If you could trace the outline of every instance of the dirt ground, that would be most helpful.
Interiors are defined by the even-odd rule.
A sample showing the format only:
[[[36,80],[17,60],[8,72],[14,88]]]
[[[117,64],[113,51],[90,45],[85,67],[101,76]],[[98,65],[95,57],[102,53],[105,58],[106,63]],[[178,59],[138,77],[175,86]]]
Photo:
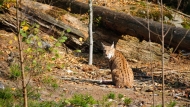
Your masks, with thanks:
[[[110,71],[108,68],[107,61],[102,54],[94,54],[94,66],[87,65],[87,53],[72,53],[65,55],[62,59],[58,59],[58,60],[67,64],[64,68],[55,67],[50,71],[46,71],[39,75],[30,77],[30,85],[34,86],[40,90],[41,100],[58,101],[62,98],[71,98],[74,94],[79,93],[92,95],[97,100],[103,99],[103,97],[112,92],[116,94],[121,94],[132,99],[132,105],[140,106],[145,105],[142,107],[150,107],[153,103],[153,88],[151,76],[148,72],[148,68],[145,67],[145,65],[141,64],[141,68],[143,66],[146,68],[140,70],[135,68],[133,69],[135,76],[135,84],[134,88],[129,89],[123,88],[116,88],[110,83],[111,79]],[[185,105],[189,102],[188,97],[189,93],[185,90],[188,90],[189,84],[189,72],[180,72],[173,70],[172,72],[171,70],[167,72],[166,81],[167,83],[165,89],[165,100],[166,104],[172,101],[177,101],[179,106]],[[17,87],[21,85],[21,80],[13,81],[7,76],[10,74],[9,69],[8,63],[6,61],[9,52],[17,52],[17,42],[13,33],[2,30],[0,30],[0,35],[1,41],[0,45],[1,53],[0,57],[1,59],[1,64],[0,68],[1,72],[0,81],[6,86],[13,87]],[[155,105],[160,105],[162,101],[162,97],[161,88],[162,90],[160,79],[161,81],[161,76],[155,76],[155,83],[154,88],[155,86],[154,99]],[[48,76],[52,76],[55,80],[56,79],[59,86],[55,89],[48,85],[44,85],[41,79]],[[136,63],[128,61],[131,66],[139,66],[141,62]],[[65,53],[64,49],[59,48],[60,53]],[[179,66],[176,63],[175,66]],[[188,65],[185,66],[188,67]]]
[[[110,71],[108,67],[108,62],[101,53],[97,54],[94,54],[94,65],[92,66],[88,65],[88,53],[78,53],[68,49],[65,47],[57,47],[57,49],[61,55],[61,57],[52,62],[56,65],[49,71],[45,70],[39,75],[31,76],[27,76],[27,81],[29,81],[30,85],[38,89],[41,96],[41,100],[46,101],[58,101],[64,98],[71,98],[74,94],[79,93],[84,94],[88,94],[92,96],[97,100],[102,100],[104,96],[112,92],[116,94],[122,94],[127,97],[132,99],[131,107],[150,107],[154,104],[155,105],[160,105],[162,102],[161,67],[160,62],[146,63],[141,61],[127,60],[132,68],[135,75],[135,84],[134,88],[129,89],[125,88],[115,88],[111,83],[111,78]],[[165,64],[165,93],[164,91],[165,105],[172,101],[176,101],[178,106],[181,107],[185,106],[190,103],[189,97],[190,93],[189,89],[190,85],[190,60],[189,56],[184,56],[181,54],[171,54],[169,62]],[[17,53],[18,57],[18,46],[17,39],[14,33],[6,31],[1,28],[0,33],[0,82],[4,84],[7,87],[21,87],[21,83],[20,79],[16,80],[11,80],[9,77],[10,73],[10,69],[7,61],[8,55],[11,52]],[[58,87],[55,90],[53,87],[43,83],[43,79],[50,76],[58,83]],[[55,39],[50,38],[47,34],[41,32],[41,36],[46,40],[50,42],[55,42]],[[46,57],[42,61],[50,61],[48,60],[53,57],[51,53],[45,53]],[[152,66],[154,70],[154,86],[153,84],[151,72]],[[108,7],[113,7],[112,3],[108,3]],[[27,45],[24,44],[24,48],[27,49]],[[153,89],[154,91],[154,102],[153,99]],[[117,105],[112,105],[113,107],[117,106],[122,107]],[[114,5],[119,5],[118,3]],[[64,65],[64,67],[61,66]]]

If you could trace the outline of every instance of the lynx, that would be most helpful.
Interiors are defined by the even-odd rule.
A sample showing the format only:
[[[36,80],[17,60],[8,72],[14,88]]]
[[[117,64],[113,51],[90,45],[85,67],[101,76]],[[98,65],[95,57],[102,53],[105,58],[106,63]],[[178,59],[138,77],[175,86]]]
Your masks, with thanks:
[[[131,88],[133,87],[134,75],[132,69],[130,68],[128,63],[125,58],[121,52],[115,49],[114,44],[114,43],[110,46],[106,46],[102,43],[103,48],[105,57],[109,59],[109,66],[111,70],[112,77],[112,81],[117,88],[128,87],[126,88]]]

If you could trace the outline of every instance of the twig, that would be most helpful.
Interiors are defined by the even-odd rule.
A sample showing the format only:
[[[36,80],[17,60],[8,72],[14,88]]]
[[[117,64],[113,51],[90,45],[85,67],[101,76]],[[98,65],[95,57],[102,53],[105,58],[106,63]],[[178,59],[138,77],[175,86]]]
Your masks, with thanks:
[[[169,11],[172,11],[179,14],[184,16],[190,18],[190,15],[188,15],[179,11],[174,9],[170,9],[164,6],[165,9]]]
[[[72,77],[62,77],[60,78],[67,81],[80,82],[86,82],[91,83],[104,84],[112,84],[112,80],[97,80],[87,79],[83,79]]]
[[[187,29],[186,33],[177,45],[174,51],[172,52],[175,53],[175,52],[181,43],[185,38],[186,37],[188,32],[190,31],[188,30]]]

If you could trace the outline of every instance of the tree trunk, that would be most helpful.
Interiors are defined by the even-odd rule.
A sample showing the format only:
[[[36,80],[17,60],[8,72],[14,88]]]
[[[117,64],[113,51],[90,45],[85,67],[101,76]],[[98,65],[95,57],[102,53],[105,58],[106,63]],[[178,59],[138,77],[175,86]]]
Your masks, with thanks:
[[[65,30],[70,29],[70,33],[67,34],[68,40],[66,41],[66,45],[70,48],[75,49],[79,49],[83,52],[89,52],[89,42],[87,41],[88,35],[88,31],[87,26],[85,26],[78,20],[73,20],[77,22],[73,25],[69,23],[69,25],[63,24],[66,23],[61,20],[57,20],[57,17],[52,17],[52,14],[49,14],[49,12],[58,13],[64,10],[60,9],[58,11],[55,7],[48,5],[35,2],[29,0],[26,2],[21,2],[23,3],[21,9],[23,14],[22,14],[25,19],[32,23],[36,22],[36,23],[40,24],[40,28],[39,29],[47,33],[55,36],[59,36],[61,31]],[[118,50],[122,51],[126,57],[130,60],[140,60],[145,62],[150,60],[146,59],[150,57],[149,50],[149,49],[146,41],[139,42],[139,40],[133,37],[133,38],[129,36],[118,36],[118,32],[117,34],[111,30],[106,29],[102,27],[96,27],[96,28],[92,30],[94,31],[93,36],[93,43],[95,44],[93,47],[93,52],[96,53],[100,53],[100,51],[102,51],[101,47],[102,47],[100,42],[106,43],[114,43],[118,42],[116,46]],[[11,27],[7,27],[7,28],[16,29],[15,10],[14,8],[10,8],[8,12],[4,14],[0,14],[0,22]],[[153,53],[151,58],[156,61],[160,60],[161,56],[161,50],[160,52],[161,47],[157,44],[152,42],[150,47]],[[70,15],[66,17],[65,16],[65,14],[61,15],[59,13],[59,16],[63,17],[69,19],[74,17]],[[168,61],[169,57],[168,53],[165,53],[166,58],[165,56],[166,61]],[[81,36],[82,37],[84,41],[79,41]],[[82,27],[77,27],[76,25],[80,25]],[[68,12],[66,15],[69,14]]]
[[[40,26],[40,28],[39,29],[48,34],[52,35],[57,38],[64,31],[66,32],[68,29],[70,32],[64,34],[68,37],[68,39],[65,43],[67,46],[73,49],[77,49],[78,47],[82,45],[83,42],[80,42],[79,39],[80,37],[85,38],[86,38],[84,34],[79,30],[71,26],[65,24],[61,21],[56,19],[44,12],[46,10],[36,8],[35,5],[41,6],[42,7],[46,7],[46,8],[49,6],[43,6],[43,4],[37,3],[30,1],[24,2],[24,1],[22,2],[21,11],[18,11],[18,14],[22,14],[22,19],[20,16],[20,18],[22,21],[24,16],[25,19],[24,20],[29,20],[27,21],[32,23],[35,22],[39,24]],[[1,22],[5,25],[10,27],[9,29],[16,31],[17,30],[16,17],[15,8],[10,8],[8,13],[0,14],[0,22]],[[32,4],[34,5],[31,5]],[[47,9],[48,10],[49,8]]]
[[[101,17],[101,20],[103,24],[103,26],[121,35],[130,35],[139,38],[141,41],[144,40],[148,41],[149,40],[148,33],[147,24],[148,26],[147,20],[146,20],[142,18],[136,17],[123,13],[116,12],[99,6],[94,6],[94,19]],[[183,28],[179,28],[174,26],[164,24],[164,34],[166,35],[165,38],[165,44],[170,47],[172,47],[175,49],[179,49],[190,50],[190,31]],[[58,0],[55,2],[51,2],[52,5],[65,9],[69,9],[72,13],[81,13],[79,14],[87,13],[89,8],[88,5],[74,0]],[[161,44],[161,23],[153,21],[150,21],[150,27],[151,32],[150,34],[152,43],[153,42],[155,42]],[[43,2],[50,4],[49,0],[37,0]]]
[[[89,11],[90,9],[89,14],[89,38],[90,42],[89,53],[89,63],[87,64],[92,65],[93,61],[93,36],[92,31],[93,33],[92,29],[93,21],[93,11],[92,4],[92,0],[89,0]]]
[[[22,79],[22,90],[23,94],[22,92],[23,96],[23,100],[24,104],[23,105],[24,107],[28,107],[28,99],[27,95],[28,97],[27,93],[28,94],[27,90],[27,86],[25,76],[25,71],[24,66],[25,68],[24,63],[23,50],[23,46],[21,37],[20,32],[21,26],[20,28],[21,23],[20,21],[20,17],[18,17],[22,14],[19,14],[18,9],[16,9],[16,14],[17,28],[18,45],[19,49],[18,47],[20,59],[20,69],[21,67],[20,71],[21,69]],[[20,7],[21,1],[21,0],[20,1],[16,0],[16,6],[19,7]]]

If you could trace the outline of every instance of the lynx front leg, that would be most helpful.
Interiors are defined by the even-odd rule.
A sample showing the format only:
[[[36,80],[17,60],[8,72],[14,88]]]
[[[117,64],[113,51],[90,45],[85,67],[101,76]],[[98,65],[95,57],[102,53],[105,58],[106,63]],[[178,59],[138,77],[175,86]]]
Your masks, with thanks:
[[[124,82],[122,78],[124,77],[121,77],[121,70],[117,69],[114,69],[112,72],[112,80],[113,84],[117,87],[115,88],[120,88],[124,87]]]

